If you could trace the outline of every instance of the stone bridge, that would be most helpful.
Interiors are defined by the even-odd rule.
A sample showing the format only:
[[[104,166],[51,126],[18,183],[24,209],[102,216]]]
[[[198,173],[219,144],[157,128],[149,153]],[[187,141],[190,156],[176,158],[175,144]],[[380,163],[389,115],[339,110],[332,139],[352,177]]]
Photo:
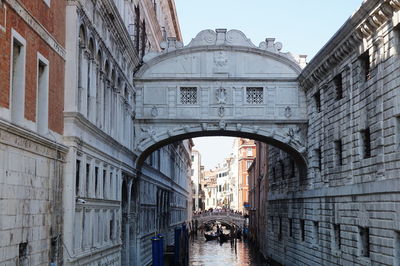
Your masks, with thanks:
[[[307,117],[305,92],[299,87],[297,78],[305,61],[304,57],[281,52],[282,44],[269,37],[257,47],[240,31],[234,30],[218,29],[201,31],[186,47],[171,37],[162,46],[166,49],[161,53],[150,53],[145,56],[143,66],[135,73],[136,105],[135,147],[138,157],[136,165],[138,169],[149,154],[163,146],[179,140],[203,136],[229,136],[249,138],[273,145],[289,153],[297,164],[300,175],[307,175],[306,139],[308,118]]]
[[[245,224],[245,220],[244,216],[239,214],[228,212],[206,212],[204,213],[198,214],[194,214],[192,220],[196,220],[200,223],[198,224],[206,223],[214,221],[217,221],[229,224],[234,224],[241,227]]]

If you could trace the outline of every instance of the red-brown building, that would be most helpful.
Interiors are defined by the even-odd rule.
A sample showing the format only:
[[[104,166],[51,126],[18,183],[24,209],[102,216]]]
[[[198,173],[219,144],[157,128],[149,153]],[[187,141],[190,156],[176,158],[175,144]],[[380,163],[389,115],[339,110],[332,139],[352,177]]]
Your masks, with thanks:
[[[248,188],[249,190],[248,181],[248,169],[252,163],[255,158],[256,152],[256,146],[254,140],[241,138],[236,140],[238,147],[238,176],[239,182],[238,205],[239,211],[246,212],[247,209],[250,208],[248,194]]]
[[[0,199],[0,265],[47,265],[54,263],[61,265],[63,257],[62,246],[63,219],[62,212],[63,181],[62,168],[67,148],[61,144],[63,131],[65,39],[65,9],[67,0],[0,0],[0,185],[2,189]]]
[[[248,170],[249,180],[249,206],[248,210],[249,214],[249,228],[250,234],[252,238],[257,238],[257,236],[264,236],[266,232],[267,224],[267,204],[268,182],[268,162],[269,150],[268,145],[262,142],[255,141],[256,151],[256,156]]]

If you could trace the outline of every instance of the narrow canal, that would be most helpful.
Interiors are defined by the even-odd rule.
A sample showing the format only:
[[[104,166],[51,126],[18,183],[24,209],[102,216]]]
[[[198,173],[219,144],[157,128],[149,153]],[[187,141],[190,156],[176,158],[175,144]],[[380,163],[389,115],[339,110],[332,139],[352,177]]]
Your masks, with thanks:
[[[190,241],[189,265],[198,266],[196,265],[207,266],[239,266],[249,265],[253,266],[258,265],[268,265],[259,252],[251,248],[250,244],[242,240],[237,240],[236,245],[230,241],[221,244],[216,240],[206,241],[204,236],[199,232],[197,236],[194,236]]]

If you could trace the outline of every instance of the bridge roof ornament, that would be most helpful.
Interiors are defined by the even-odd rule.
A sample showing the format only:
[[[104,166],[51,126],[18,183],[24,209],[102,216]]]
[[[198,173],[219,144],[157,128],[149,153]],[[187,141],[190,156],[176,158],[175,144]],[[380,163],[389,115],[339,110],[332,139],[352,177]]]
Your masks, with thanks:
[[[160,45],[163,50],[161,53],[155,52],[148,53],[144,58],[144,62],[147,62],[159,55],[185,48],[195,48],[209,46],[221,46],[244,47],[265,51],[287,58],[297,64],[303,69],[306,65],[306,55],[301,55],[295,56],[289,52],[285,53],[281,52],[283,45],[279,42],[275,42],[275,38],[266,38],[265,41],[261,42],[258,47],[251,42],[251,41],[242,31],[234,29],[227,31],[227,29],[216,29],[215,31],[208,29],[200,32],[191,41],[188,45],[184,46],[182,42],[177,41],[175,37],[170,37]]]

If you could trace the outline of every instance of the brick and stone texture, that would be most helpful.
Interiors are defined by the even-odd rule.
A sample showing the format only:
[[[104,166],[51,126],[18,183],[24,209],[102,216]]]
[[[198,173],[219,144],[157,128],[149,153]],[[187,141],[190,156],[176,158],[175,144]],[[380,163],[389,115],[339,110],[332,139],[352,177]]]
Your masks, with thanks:
[[[26,41],[25,72],[25,88],[24,111],[24,119],[33,123],[37,121],[36,113],[37,105],[37,53],[43,55],[49,62],[49,80],[48,93],[49,114],[48,123],[49,129],[59,134],[63,133],[64,79],[64,59],[65,53],[64,49],[65,37],[65,1],[50,1],[50,7],[46,4],[44,0],[38,1],[34,1],[26,0],[22,1],[10,0],[0,1],[0,88],[2,92],[0,96],[0,108],[10,109],[10,85],[12,30],[21,35]]]
[[[268,193],[267,222],[267,233],[258,241],[265,255],[284,265],[400,265],[400,251],[400,183],[399,179],[400,109],[399,70],[400,64],[399,1],[364,1],[363,5],[304,69],[299,78],[300,85],[306,91],[309,121],[307,151],[308,173],[306,178],[300,178],[295,167],[293,171],[291,156],[271,146],[269,156],[269,188],[259,193]]]
[[[62,243],[63,221],[62,203],[63,191],[63,169],[66,147],[60,144],[63,130],[64,61],[65,25],[65,1],[42,0],[38,1],[22,0],[1,0],[0,5],[0,166],[0,265],[49,265],[52,261],[60,265],[63,259]],[[44,121],[48,121],[44,130],[39,132],[37,112],[38,104],[38,53],[48,62],[48,117],[42,117]],[[23,108],[21,123],[17,123],[11,119],[13,112],[11,106],[12,85],[11,80],[12,75],[19,75],[24,72],[23,86],[19,86],[24,95],[20,104]],[[25,51],[23,63],[12,73],[12,51],[14,34],[18,34],[18,41],[22,40]]]
[[[0,126],[0,236],[0,265],[47,265],[51,262],[61,263],[63,257],[62,248],[62,232],[63,226],[62,213],[62,186],[63,160],[66,150],[60,146],[58,150],[54,149],[54,144],[34,137],[28,139],[23,135],[27,133],[11,125],[6,129]]]

